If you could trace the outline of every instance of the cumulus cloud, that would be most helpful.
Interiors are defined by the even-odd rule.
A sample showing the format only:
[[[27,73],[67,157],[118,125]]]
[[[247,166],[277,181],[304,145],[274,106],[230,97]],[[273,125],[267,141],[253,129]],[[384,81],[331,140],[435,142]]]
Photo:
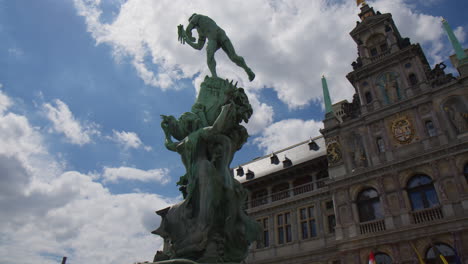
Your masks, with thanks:
[[[120,144],[126,149],[132,148],[137,149],[141,147],[145,149],[146,151],[150,151],[152,148],[149,146],[145,146],[142,142],[138,135],[134,132],[129,132],[123,131],[119,132],[115,130],[113,130],[113,134],[110,138],[116,142]]]
[[[128,180],[141,181],[145,182],[154,181],[158,182],[162,184],[167,184],[170,180],[169,174],[169,170],[165,168],[163,169],[142,170],[134,168],[128,167],[111,168],[105,167],[103,174],[104,182],[117,182],[121,180]]]
[[[460,26],[458,27],[454,30],[454,34],[455,34],[460,43],[464,43],[465,42],[466,32],[465,32],[463,27]]]
[[[182,0],[163,0],[155,2],[150,0],[129,0],[120,5],[120,11],[110,23],[102,23],[101,18],[103,11],[98,0],[91,1],[75,0],[75,6],[79,15],[84,17],[89,31],[98,44],[107,44],[113,48],[115,57],[120,61],[124,58],[129,58],[141,78],[148,84],[164,89],[179,88],[176,81],[182,78],[193,78],[198,73],[202,73],[193,81],[196,86],[208,72],[203,52],[197,52],[186,45],[182,46],[177,41],[175,26],[182,23],[187,25],[187,19],[194,11],[211,16],[229,35],[237,51],[257,73],[257,79],[252,83],[240,83],[253,89],[273,88],[277,93],[278,97],[291,108],[303,107],[310,103],[319,103],[322,99],[320,76],[325,73],[331,82],[336,84],[330,88],[334,101],[352,98],[353,90],[344,75],[352,70],[350,63],[356,59],[357,47],[349,35],[355,24],[359,10],[353,1],[278,1],[256,0],[247,2],[243,1],[216,1],[200,0],[188,3]],[[445,37],[440,25],[440,18],[422,13],[415,9],[410,1],[402,0],[379,0],[370,2],[374,7],[384,13],[391,11],[402,34],[427,47],[430,62],[439,62],[449,51],[440,40]],[[246,74],[235,65],[220,51],[217,55],[219,75],[246,81]],[[243,13],[242,20],[238,15]]]
[[[263,148],[265,155],[292,145],[304,140],[315,137],[320,135],[319,129],[323,127],[323,123],[318,121],[310,120],[306,121],[298,119],[287,119],[272,124],[264,130],[260,136],[254,139],[254,143],[258,145],[262,150]]]
[[[53,131],[59,133],[63,133],[69,142],[73,144],[82,145],[86,144],[91,142],[91,137],[95,134],[99,134],[99,131],[97,129],[97,125],[93,123],[83,123],[76,120],[69,108],[67,104],[58,99],[56,99],[53,104],[49,103],[45,103],[43,106],[45,110],[47,118],[52,122],[53,126]]]
[[[13,100],[0,91],[0,104],[3,108],[0,114],[0,199],[0,210],[5,213],[0,214],[0,236],[2,240],[0,251],[0,263],[15,263],[19,260],[25,264],[59,262],[62,256],[68,256],[69,261],[75,263],[132,263],[139,260],[151,260],[156,250],[162,246],[162,239],[149,233],[159,225],[160,218],[153,212],[177,201],[154,194],[143,193],[113,194],[97,180],[105,175],[86,174],[74,171],[66,171],[54,157],[49,154],[40,131],[31,126],[27,117],[10,111],[5,105],[13,106]],[[158,175],[158,170],[148,171],[147,178],[163,176],[164,169]],[[127,171],[130,173],[142,173],[135,169]]]
[[[7,96],[0,92],[0,115],[4,113],[11,105],[11,101],[10,100]],[[2,86],[0,83],[0,88],[2,88]]]

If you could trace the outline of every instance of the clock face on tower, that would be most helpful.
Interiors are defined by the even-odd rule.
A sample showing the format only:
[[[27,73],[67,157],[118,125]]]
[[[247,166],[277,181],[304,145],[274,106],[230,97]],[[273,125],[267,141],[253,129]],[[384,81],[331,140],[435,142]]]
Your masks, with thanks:
[[[401,100],[401,93],[398,82],[399,81],[399,77],[397,73],[393,72],[385,72],[377,78],[377,86],[379,86],[382,94],[383,94],[383,98],[386,104],[392,103]]]

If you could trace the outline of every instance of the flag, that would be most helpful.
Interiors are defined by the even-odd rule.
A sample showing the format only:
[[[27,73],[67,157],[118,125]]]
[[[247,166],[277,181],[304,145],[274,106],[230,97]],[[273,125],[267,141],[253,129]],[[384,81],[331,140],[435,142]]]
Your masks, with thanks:
[[[361,4],[365,4],[365,0],[356,0],[357,7],[358,6]]]
[[[416,254],[418,258],[419,262],[419,264],[425,264],[425,263],[422,257],[419,253],[416,248],[412,242],[410,242],[411,247],[412,247]]]
[[[371,250],[369,257],[369,264],[376,264],[375,258],[373,253]]]
[[[448,264],[447,260],[445,258],[438,248],[437,247],[436,245],[432,244],[431,245],[432,247],[435,255],[436,257],[439,256],[439,257],[443,263],[444,264]]]

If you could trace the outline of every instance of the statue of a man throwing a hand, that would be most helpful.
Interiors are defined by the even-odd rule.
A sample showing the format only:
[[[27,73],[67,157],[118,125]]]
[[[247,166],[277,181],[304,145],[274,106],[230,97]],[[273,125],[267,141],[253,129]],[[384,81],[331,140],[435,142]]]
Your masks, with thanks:
[[[178,39],[182,44],[186,43],[195,49],[200,50],[202,49],[207,39],[208,39],[207,49],[207,63],[210,71],[213,77],[217,77],[216,68],[216,62],[214,56],[216,51],[221,48],[225,51],[231,61],[246,71],[250,81],[252,81],[255,77],[254,72],[247,66],[243,57],[237,55],[233,46],[230,40],[223,29],[218,26],[212,19],[207,16],[194,13],[189,19],[189,24],[185,32],[182,25],[178,25]],[[195,28],[198,32],[198,42],[192,35],[192,30]]]

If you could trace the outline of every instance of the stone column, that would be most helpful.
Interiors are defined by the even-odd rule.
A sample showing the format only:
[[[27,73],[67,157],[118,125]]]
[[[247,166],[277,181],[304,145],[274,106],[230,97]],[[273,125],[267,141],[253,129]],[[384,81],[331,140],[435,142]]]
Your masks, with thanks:
[[[392,257],[393,261],[394,264],[400,264],[402,260],[401,261],[400,249],[398,244],[392,244],[391,247],[392,247],[393,255]]]
[[[437,162],[430,162],[433,175],[433,182],[435,190],[439,197],[441,206],[442,206],[442,210],[444,215],[444,217],[449,217],[454,216],[454,211],[453,206],[448,199],[442,184],[440,177],[440,171]]]
[[[288,183],[289,187],[288,191],[289,195],[289,197],[293,197],[294,195],[294,187],[293,180],[289,180]]]
[[[356,237],[358,234],[359,224],[359,220],[358,215],[357,206],[354,199],[350,197],[349,189],[347,189],[345,193],[346,193],[346,203],[350,211],[352,221],[352,225],[348,227],[348,233],[349,237]]]
[[[273,186],[269,185],[265,188],[267,188],[267,202],[270,203],[272,202],[272,187]]]
[[[385,223],[386,229],[393,229],[395,228],[393,218],[389,209],[387,196],[384,188],[383,181],[383,177],[385,176],[382,176],[377,179],[378,186],[380,190],[379,191],[379,195],[381,196],[381,200],[382,206],[384,213]]]
[[[343,228],[342,226],[341,215],[337,213],[339,212],[338,205],[336,202],[336,189],[332,194],[332,198],[334,205],[334,209],[336,222],[335,231],[335,236],[336,240],[340,240],[343,239]]]
[[[398,191],[398,196],[400,208],[400,215],[402,222],[403,226],[412,224],[411,223],[410,216],[410,204],[408,208],[408,205],[406,202],[404,196],[408,197],[407,193],[403,187],[402,187],[397,173],[395,173],[392,175]]]

